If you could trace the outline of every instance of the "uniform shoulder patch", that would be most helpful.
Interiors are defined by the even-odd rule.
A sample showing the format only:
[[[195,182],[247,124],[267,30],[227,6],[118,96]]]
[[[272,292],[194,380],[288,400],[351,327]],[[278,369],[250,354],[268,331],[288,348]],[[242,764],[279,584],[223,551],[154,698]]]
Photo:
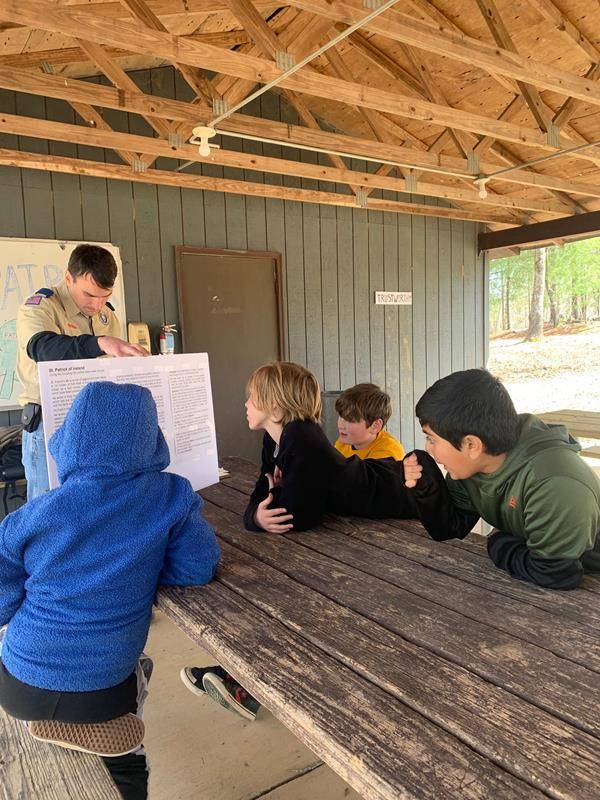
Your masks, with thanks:
[[[41,288],[33,295],[29,297],[25,300],[25,305],[39,305],[45,297],[47,298],[53,296],[54,293],[53,290],[46,288]]]
[[[115,310],[114,306],[110,303],[111,302],[106,301],[105,305],[112,311],[114,312]]]

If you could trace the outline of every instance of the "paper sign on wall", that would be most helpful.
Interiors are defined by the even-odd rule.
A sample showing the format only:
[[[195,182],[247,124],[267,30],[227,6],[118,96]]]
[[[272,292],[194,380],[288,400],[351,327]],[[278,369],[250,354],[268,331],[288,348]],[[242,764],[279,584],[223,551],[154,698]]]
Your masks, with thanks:
[[[388,292],[384,291],[375,291],[375,304],[380,305],[380,304],[389,305],[412,305],[412,292],[398,292],[392,291]]]
[[[93,381],[111,381],[117,383],[133,383],[149,389],[156,403],[159,423],[169,448],[171,460],[167,471],[187,477],[196,491],[218,482],[218,463],[208,355],[201,353],[143,357],[86,359],[66,361],[42,362],[38,363],[45,438],[47,443],[54,432],[62,423],[76,395],[87,384]],[[59,486],[55,462],[47,451],[50,488]]]

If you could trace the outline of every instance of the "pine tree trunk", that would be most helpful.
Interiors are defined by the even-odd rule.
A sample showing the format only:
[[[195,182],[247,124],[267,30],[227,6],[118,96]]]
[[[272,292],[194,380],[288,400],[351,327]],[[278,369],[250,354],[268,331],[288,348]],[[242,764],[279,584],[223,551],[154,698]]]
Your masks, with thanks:
[[[549,281],[546,274],[546,289],[548,296],[550,307],[550,324],[552,328],[558,327],[560,320],[559,313],[558,300],[556,288],[556,284]]]
[[[535,249],[534,258],[534,270],[529,319],[529,326],[526,340],[531,341],[541,340],[543,336],[544,294],[547,254],[546,248]]]

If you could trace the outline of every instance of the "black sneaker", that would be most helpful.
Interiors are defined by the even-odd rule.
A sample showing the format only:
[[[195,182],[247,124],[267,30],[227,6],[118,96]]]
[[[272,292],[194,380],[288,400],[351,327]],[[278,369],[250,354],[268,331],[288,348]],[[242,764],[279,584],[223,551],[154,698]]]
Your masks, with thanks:
[[[202,681],[205,692],[223,707],[233,711],[249,721],[254,721],[261,704],[230,675],[220,667],[216,669],[205,671]]]
[[[180,677],[184,685],[191,691],[196,694],[202,695],[206,694],[202,681],[205,674],[210,671],[217,672],[221,671],[224,672],[220,666],[209,666],[204,668],[194,667],[183,667],[180,672]]]
[[[188,689],[198,695],[207,694],[222,706],[239,714],[249,720],[254,720],[261,705],[241,685],[220,666],[216,665],[202,668],[194,667],[184,667],[180,673],[181,680]]]

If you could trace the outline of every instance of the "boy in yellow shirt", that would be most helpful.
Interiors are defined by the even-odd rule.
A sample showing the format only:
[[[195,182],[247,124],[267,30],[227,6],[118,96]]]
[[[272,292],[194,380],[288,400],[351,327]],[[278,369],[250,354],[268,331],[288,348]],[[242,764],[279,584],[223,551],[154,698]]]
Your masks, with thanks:
[[[391,400],[388,394],[372,383],[360,383],[344,391],[336,401],[335,407],[339,416],[338,423],[339,437],[334,447],[347,458],[357,454],[361,459],[374,459],[393,458],[400,461],[404,458],[404,449],[401,443],[383,428],[392,414]]]

